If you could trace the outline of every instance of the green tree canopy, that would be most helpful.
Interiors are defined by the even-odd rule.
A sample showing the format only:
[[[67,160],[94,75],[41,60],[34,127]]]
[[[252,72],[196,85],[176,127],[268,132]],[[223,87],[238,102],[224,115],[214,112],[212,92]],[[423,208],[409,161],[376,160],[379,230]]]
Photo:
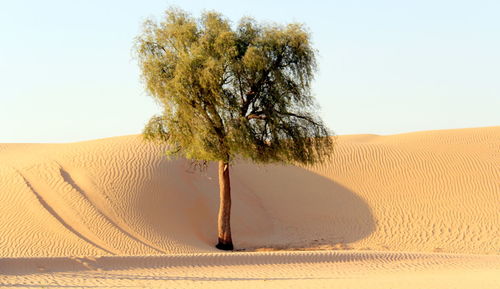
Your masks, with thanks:
[[[228,19],[216,12],[206,12],[198,19],[179,9],[169,9],[161,22],[150,20],[145,22],[142,34],[137,39],[137,54],[147,91],[162,105],[163,113],[152,118],[144,129],[144,134],[147,138],[165,141],[170,145],[172,151],[194,160],[231,162],[237,155],[259,163],[273,162],[295,162],[309,164],[319,161],[331,150],[332,143],[328,130],[315,114],[316,107],[311,91],[311,85],[316,67],[315,51],[311,45],[310,35],[302,24],[261,24],[250,18],[243,18],[234,28]]]

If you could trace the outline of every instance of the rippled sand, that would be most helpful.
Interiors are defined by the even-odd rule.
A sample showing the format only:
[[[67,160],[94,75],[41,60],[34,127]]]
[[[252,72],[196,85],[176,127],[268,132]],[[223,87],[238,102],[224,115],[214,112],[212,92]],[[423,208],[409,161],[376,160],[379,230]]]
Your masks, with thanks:
[[[223,253],[213,248],[216,238],[216,218],[218,199],[216,167],[212,165],[202,172],[183,159],[169,160],[162,155],[164,148],[142,141],[138,135],[67,144],[0,144],[0,287],[60,286],[121,287],[176,287],[254,288],[260,286],[283,288],[443,288],[500,288],[500,136],[500,127],[470,129],[430,131],[387,136],[367,135],[339,136],[332,158],[320,165],[312,167],[272,165],[260,166],[241,161],[236,162],[231,169],[233,204],[232,227],[236,253]]]

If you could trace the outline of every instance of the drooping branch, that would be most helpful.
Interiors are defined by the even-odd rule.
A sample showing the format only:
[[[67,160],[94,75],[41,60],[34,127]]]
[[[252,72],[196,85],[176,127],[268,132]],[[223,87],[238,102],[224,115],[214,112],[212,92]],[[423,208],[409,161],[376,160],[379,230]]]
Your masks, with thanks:
[[[315,52],[310,43],[310,35],[300,24],[282,25],[257,24],[253,21],[243,20],[237,30],[233,30],[229,21],[216,13],[208,13],[198,20],[186,13],[173,10],[168,13],[165,22],[157,24],[152,21],[146,26],[143,36],[138,39],[138,54],[147,90],[164,108],[163,127],[152,123],[144,134],[158,135],[168,142],[183,147],[179,154],[198,160],[227,160],[237,155],[259,162],[293,162],[310,163],[322,159],[311,152],[309,146],[318,144],[315,139],[327,136],[328,130],[314,113],[314,100],[310,92],[315,66]]]
[[[259,80],[250,87],[250,91],[246,93],[246,98],[242,105],[242,109],[241,110],[242,116],[246,116],[248,111],[249,106],[259,97],[263,86],[263,84],[267,82],[269,78],[271,73],[280,67],[283,58],[283,54],[285,50],[286,45],[282,47],[282,51],[277,54],[276,59],[269,68],[263,71],[262,76]]]
[[[283,115],[289,116],[305,120],[316,126],[321,126],[318,122],[314,121],[315,120],[311,117],[303,115],[300,115],[293,113],[290,112],[276,111],[278,114]]]

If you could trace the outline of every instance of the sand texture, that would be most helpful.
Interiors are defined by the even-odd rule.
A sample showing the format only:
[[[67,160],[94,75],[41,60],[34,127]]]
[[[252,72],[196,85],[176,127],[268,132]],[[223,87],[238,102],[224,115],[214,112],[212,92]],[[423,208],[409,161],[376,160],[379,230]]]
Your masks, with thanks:
[[[233,241],[238,252],[222,253],[215,249],[218,196],[217,170],[215,164],[201,170],[184,159],[167,159],[163,153],[165,147],[145,142],[137,135],[66,144],[0,144],[0,287],[109,287],[208,288],[253,288],[260,285],[279,288],[383,288],[500,288],[500,127],[418,132],[388,136],[368,135],[338,136],[332,158],[317,166],[257,165],[238,160],[231,168]]]

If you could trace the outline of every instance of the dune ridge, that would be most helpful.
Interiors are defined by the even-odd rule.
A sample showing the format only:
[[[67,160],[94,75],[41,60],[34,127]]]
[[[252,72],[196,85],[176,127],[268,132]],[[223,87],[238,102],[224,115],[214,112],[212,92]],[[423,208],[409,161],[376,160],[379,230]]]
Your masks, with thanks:
[[[232,168],[233,204],[233,228],[236,248],[255,249],[316,248],[493,254],[500,253],[499,182],[500,127],[484,128],[422,132],[388,136],[365,135],[339,136],[331,159],[320,165],[309,167],[273,165],[260,166],[238,160]],[[135,255],[173,253],[213,252],[217,203],[217,178],[215,169],[211,164],[206,171],[198,171],[183,159],[169,160],[163,156],[164,147],[143,142],[139,136],[127,136],[78,143],[60,144],[2,144],[0,152],[0,231],[1,257],[100,255]]]
[[[247,251],[228,254],[221,253],[214,248],[218,199],[217,169],[212,163],[202,172],[185,159],[167,159],[164,154],[165,147],[145,142],[136,135],[65,144],[0,144],[0,283],[18,286],[29,284],[70,284],[74,277],[91,286],[105,282],[108,286],[138,284],[152,286],[163,281],[184,286],[193,280],[219,287],[234,279],[249,288],[257,281],[271,280],[284,288],[308,284],[342,284],[346,289],[369,285],[372,277],[380,282],[380,288],[390,288],[399,281],[429,288],[471,288],[480,281],[489,286],[500,286],[499,277],[493,277],[500,267],[500,127],[481,128],[429,131],[386,136],[370,135],[349,135],[336,137],[335,149],[329,160],[315,166],[255,165],[238,159],[231,168],[233,204],[232,225],[236,250]],[[436,281],[432,285],[416,282],[411,271]],[[232,274],[241,268],[238,279],[225,278],[223,272]],[[373,276],[350,283],[345,280],[361,275]],[[160,278],[167,267],[173,278]],[[119,277],[106,280],[102,270]],[[297,265],[308,273],[297,276]],[[456,278],[450,284],[439,275]],[[206,264],[193,269],[193,263]]]

